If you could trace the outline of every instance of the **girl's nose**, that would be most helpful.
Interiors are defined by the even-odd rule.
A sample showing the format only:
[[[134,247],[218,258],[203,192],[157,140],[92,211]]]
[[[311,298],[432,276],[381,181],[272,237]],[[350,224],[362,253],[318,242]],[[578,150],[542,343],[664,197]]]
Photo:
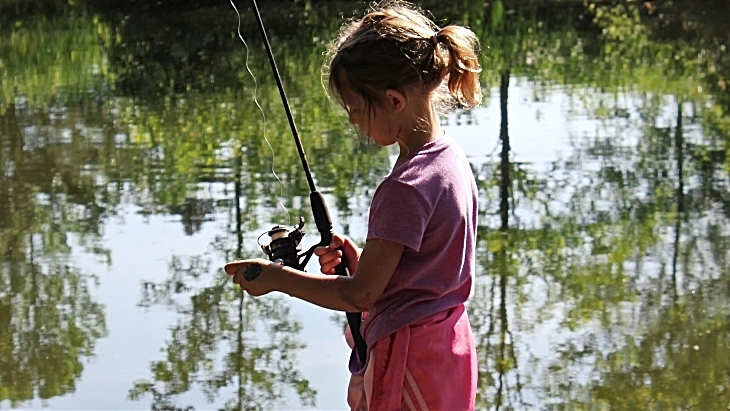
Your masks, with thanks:
[[[356,119],[355,115],[351,112],[348,117],[349,123],[352,125],[356,125]]]

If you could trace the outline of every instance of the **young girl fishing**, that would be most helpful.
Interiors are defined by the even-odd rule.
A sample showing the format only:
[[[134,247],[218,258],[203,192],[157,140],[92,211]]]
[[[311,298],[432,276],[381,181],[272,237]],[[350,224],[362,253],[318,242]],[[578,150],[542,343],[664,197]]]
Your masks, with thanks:
[[[368,348],[364,365],[353,351],[350,360],[351,379],[348,392],[348,404],[355,410],[407,409],[470,410],[475,408],[477,369],[475,346],[464,304],[470,296],[474,282],[477,215],[476,183],[464,153],[439,125],[438,112],[455,99],[463,106],[474,107],[480,103],[479,66],[477,59],[478,40],[470,29],[453,25],[439,28],[412,5],[397,0],[376,5],[367,15],[344,26],[332,48],[327,72],[329,92],[345,109],[353,126],[379,146],[399,145],[400,153],[391,172],[378,186],[371,203],[366,241],[362,249],[346,236],[334,236],[329,246],[315,249],[323,273],[308,273],[261,259],[229,262],[224,269],[243,290],[256,297],[276,290],[328,309],[366,313],[360,329]],[[331,275],[344,256],[351,276]]]

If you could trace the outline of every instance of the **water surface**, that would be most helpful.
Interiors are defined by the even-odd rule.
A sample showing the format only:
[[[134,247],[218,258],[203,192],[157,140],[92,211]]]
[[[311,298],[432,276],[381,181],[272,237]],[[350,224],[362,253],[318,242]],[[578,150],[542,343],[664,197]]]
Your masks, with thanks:
[[[255,239],[275,224],[294,224],[301,215],[308,221],[305,248],[318,241],[310,216],[307,185],[250,9],[241,3],[241,31],[249,49],[237,37],[238,18],[231,5],[192,1],[147,3],[86,0],[27,2],[0,0],[0,339],[0,407],[24,409],[344,409],[348,350],[342,337],[343,316],[276,294],[258,299],[242,296],[220,270],[229,259],[263,256]],[[482,40],[484,103],[480,108],[441,119],[467,153],[481,190],[477,288],[468,309],[480,348],[479,409],[725,409],[728,405],[730,254],[730,102],[727,91],[727,7],[707,8],[679,1],[635,4],[459,1],[423,3],[440,21],[470,25]],[[357,140],[344,115],[323,93],[319,76],[323,52],[343,19],[365,6],[357,2],[267,2],[261,7],[317,187],[324,193],[337,231],[363,242],[370,195],[392,164],[395,153]]]

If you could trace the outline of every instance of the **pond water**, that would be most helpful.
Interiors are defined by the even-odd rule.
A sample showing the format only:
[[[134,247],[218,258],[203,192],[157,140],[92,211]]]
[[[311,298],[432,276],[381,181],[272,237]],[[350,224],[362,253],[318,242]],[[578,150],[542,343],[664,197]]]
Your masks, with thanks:
[[[345,409],[348,350],[342,335],[344,316],[277,294],[257,299],[243,296],[223,274],[222,265],[233,258],[263,257],[256,238],[274,225],[307,220],[305,248],[319,242],[309,209],[308,188],[249,5],[240,3],[242,43],[237,35],[238,17],[229,3],[197,1],[0,1],[0,408],[34,409]],[[481,192],[477,290],[468,307],[480,354],[478,409],[688,409],[715,410],[730,407],[730,304],[730,98],[725,85],[729,73],[727,7],[703,8],[682,1],[620,4],[597,2],[423,2],[439,23],[454,22],[471,26],[483,42],[483,107],[442,118],[443,124],[468,154]],[[319,80],[323,52],[344,18],[366,6],[358,1],[262,1],[261,9],[318,189],[324,193],[337,232],[364,240],[370,195],[393,163],[395,152],[358,141],[343,112],[327,99]]]

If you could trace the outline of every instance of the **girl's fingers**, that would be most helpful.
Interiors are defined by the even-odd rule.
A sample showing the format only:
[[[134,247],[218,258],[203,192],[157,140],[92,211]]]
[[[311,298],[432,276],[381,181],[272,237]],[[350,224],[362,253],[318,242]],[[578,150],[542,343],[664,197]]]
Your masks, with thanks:
[[[234,275],[242,264],[245,264],[245,261],[235,261],[227,263],[224,267],[224,271],[229,275]]]
[[[336,259],[326,264],[321,266],[321,271],[326,274],[335,274],[335,270],[338,265],[339,265],[341,261],[340,259]]]
[[[329,246],[325,247],[323,246],[315,248],[314,253],[319,257],[320,271],[324,274],[335,274],[337,266],[342,262],[343,254],[342,248],[345,244],[344,238],[338,235],[334,235]]]
[[[329,245],[329,248],[332,249],[336,249],[340,247],[342,243],[341,239],[337,235],[333,235],[333,236]]]
[[[329,262],[331,263],[321,264],[320,271],[324,274],[334,274],[335,272],[335,268],[338,264],[335,262]]]
[[[340,259],[343,253],[339,250],[331,250],[327,252],[319,255],[319,259],[320,265],[327,263],[332,260],[335,259]]]
[[[321,256],[331,251],[330,247],[321,246],[314,248],[314,254],[318,256]]]
[[[340,250],[335,250],[324,254],[319,257],[319,261],[320,267],[321,272],[325,274],[334,274],[336,266],[341,262],[342,254]]]
[[[330,246],[331,249],[335,249],[339,248],[343,246],[345,242],[344,238],[339,235],[335,234],[334,234],[331,239]]]

